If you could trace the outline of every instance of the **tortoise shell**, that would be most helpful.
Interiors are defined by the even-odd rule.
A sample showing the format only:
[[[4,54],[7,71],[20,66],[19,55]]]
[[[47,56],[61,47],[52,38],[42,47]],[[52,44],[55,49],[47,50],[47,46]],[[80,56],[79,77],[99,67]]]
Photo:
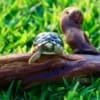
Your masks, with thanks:
[[[63,42],[61,38],[57,33],[53,32],[43,32],[38,35],[37,36],[34,41],[33,44],[33,46],[40,47],[42,46],[41,53],[44,54],[56,54],[57,52],[61,52],[62,51],[64,46]]]

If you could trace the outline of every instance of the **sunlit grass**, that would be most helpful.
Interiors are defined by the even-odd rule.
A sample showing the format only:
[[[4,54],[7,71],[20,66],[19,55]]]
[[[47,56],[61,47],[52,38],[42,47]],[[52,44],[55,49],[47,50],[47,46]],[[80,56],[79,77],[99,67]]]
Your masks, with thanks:
[[[54,31],[59,33],[62,37],[63,39],[63,35],[60,29],[59,20],[60,14],[62,10],[66,7],[70,6],[74,6],[79,7],[84,14],[84,21],[83,28],[86,32],[90,40],[95,47],[99,50],[100,50],[100,1],[98,0],[70,0],[1,0],[0,3],[0,55],[6,55],[10,53],[22,53],[29,52],[31,48],[35,36],[41,32],[46,31]],[[89,86],[81,85],[79,81],[72,80],[69,84],[68,82],[64,80],[61,85],[57,83],[55,84],[44,84],[40,86],[35,86],[30,90],[25,92],[21,92],[21,94],[18,94],[18,91],[13,97],[13,93],[11,88],[9,87],[8,91],[0,91],[0,100],[23,100],[24,97],[24,100],[47,100],[48,98],[51,100],[63,100],[61,99],[68,100],[100,100],[100,79],[97,78],[97,79],[92,80]],[[67,44],[66,46],[65,44],[65,50],[66,52],[71,53],[71,51]]]

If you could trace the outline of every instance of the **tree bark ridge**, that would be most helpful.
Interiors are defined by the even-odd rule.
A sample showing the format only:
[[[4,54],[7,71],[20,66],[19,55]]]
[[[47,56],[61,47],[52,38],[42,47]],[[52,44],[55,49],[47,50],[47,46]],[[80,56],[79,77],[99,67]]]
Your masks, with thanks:
[[[58,81],[62,79],[62,77],[71,78],[78,76],[91,75],[98,72],[99,74],[100,72],[100,56],[88,55],[80,55],[76,54],[68,55],[71,58],[77,58],[74,60],[72,59],[72,61],[68,59],[67,60],[67,55],[64,55],[66,56],[65,58],[59,57],[55,58],[53,57],[52,59],[46,60],[40,63],[28,64],[28,59],[30,58],[31,54],[22,54],[20,55],[12,55],[5,57],[7,56],[1,56],[0,59],[0,87],[4,87],[8,86],[11,81],[14,80],[21,80],[24,88],[29,88],[34,84],[39,84],[47,82],[56,81]],[[42,59],[42,58],[43,57],[39,58]],[[80,61],[79,59],[80,57]],[[82,58],[84,59],[81,59]]]

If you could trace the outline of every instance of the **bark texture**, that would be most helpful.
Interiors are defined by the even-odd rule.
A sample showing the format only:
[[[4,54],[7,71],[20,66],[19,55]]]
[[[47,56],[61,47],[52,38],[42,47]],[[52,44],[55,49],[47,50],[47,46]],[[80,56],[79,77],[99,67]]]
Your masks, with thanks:
[[[38,62],[33,64],[28,64],[28,60],[31,55],[32,54],[20,54],[22,55],[17,55],[1,56],[0,59],[0,88],[8,86],[11,81],[14,80],[21,80],[24,88],[29,88],[34,84],[40,84],[45,82],[58,81],[62,79],[62,77],[72,78],[76,76],[82,76],[91,75],[95,73],[100,73],[100,56],[88,55],[80,55],[76,54],[70,55],[65,55],[65,57],[52,57],[52,59],[46,59],[42,62]],[[75,58],[75,59],[70,60],[66,57]],[[41,59],[44,57],[42,56],[40,59]]]

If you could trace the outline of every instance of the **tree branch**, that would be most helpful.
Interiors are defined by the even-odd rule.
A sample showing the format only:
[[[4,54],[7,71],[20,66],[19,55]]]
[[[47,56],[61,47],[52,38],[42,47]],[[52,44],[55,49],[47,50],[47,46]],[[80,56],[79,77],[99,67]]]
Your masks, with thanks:
[[[22,82],[23,87],[28,88],[32,86],[34,84],[38,84],[51,81],[61,80],[63,78],[61,77],[73,78],[74,76],[78,76],[91,75],[95,73],[100,72],[100,55],[96,56],[92,55],[74,55],[76,54],[70,55],[65,55],[65,57],[52,57],[52,59],[48,59],[41,62],[40,63],[28,64],[28,60],[31,55],[32,54],[20,54],[22,55],[18,55],[2,56],[0,58],[0,87],[4,87],[8,86],[11,81],[14,80],[21,80]],[[71,58],[76,58],[71,60],[68,59],[66,59],[70,57]],[[41,57],[40,59],[42,59]]]

